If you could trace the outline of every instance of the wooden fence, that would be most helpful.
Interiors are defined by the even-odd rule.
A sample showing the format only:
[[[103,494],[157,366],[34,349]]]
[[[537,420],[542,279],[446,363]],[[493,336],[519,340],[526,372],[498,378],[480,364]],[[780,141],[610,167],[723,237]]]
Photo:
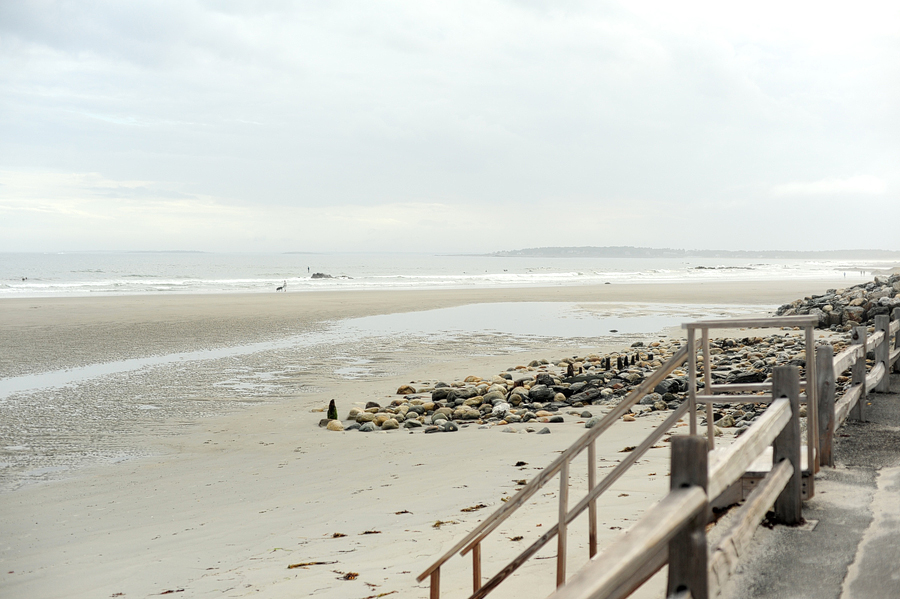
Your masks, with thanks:
[[[440,567],[456,554],[472,554],[473,592],[469,599],[480,599],[488,594],[556,536],[557,540],[556,573],[557,590],[551,599],[605,599],[626,597],[668,562],[668,596],[672,599],[704,599],[714,595],[731,574],[765,513],[774,504],[776,520],[787,525],[801,523],[803,495],[811,496],[813,475],[820,465],[833,465],[831,446],[835,430],[849,417],[864,421],[867,390],[887,391],[891,365],[896,373],[900,365],[900,309],[895,309],[893,322],[887,315],[875,317],[875,333],[868,337],[866,326],[853,329],[851,346],[836,356],[831,345],[821,345],[813,356],[812,317],[783,317],[764,319],[726,319],[688,324],[688,343],[630,393],[595,425],[509,500],[417,577],[420,582],[430,577],[430,598],[440,597]],[[742,388],[715,386],[709,375],[709,328],[780,327],[806,327],[806,381],[801,381],[797,366],[775,367],[771,382]],[[671,490],[661,501],[648,510],[630,530],[598,556],[596,500],[686,414],[691,413],[691,435],[672,436]],[[671,373],[687,361],[690,377],[689,398],[598,483],[596,479],[596,439]],[[485,583],[481,567],[481,542],[558,473],[559,477],[558,522]],[[728,448],[710,451],[711,439],[696,436],[696,404],[707,403],[707,423],[711,422],[711,404],[730,401],[770,403],[765,412]],[[732,520],[733,524],[716,547],[709,551],[705,533],[711,505],[740,483],[752,470],[757,480]],[[569,579],[566,575],[567,526],[587,509],[590,562]],[[587,449],[588,492],[569,509],[569,470],[573,459]],[[835,381],[846,369],[851,371],[850,385],[839,399],[835,400]],[[801,448],[800,403],[807,402],[807,452]],[[698,393],[696,361],[698,346],[704,354],[704,393]],[[866,354],[871,348],[876,359],[867,373]],[[738,392],[771,392],[766,395],[716,395]],[[804,494],[804,457],[807,462],[807,490]],[[702,340],[695,340],[694,330],[701,330]],[[758,465],[761,459],[769,463],[764,469]]]

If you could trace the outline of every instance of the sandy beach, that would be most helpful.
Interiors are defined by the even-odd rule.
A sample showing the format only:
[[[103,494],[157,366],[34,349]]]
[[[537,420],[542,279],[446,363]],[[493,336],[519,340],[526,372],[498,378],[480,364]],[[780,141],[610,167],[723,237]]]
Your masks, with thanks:
[[[568,416],[547,435],[511,434],[469,427],[452,434],[330,432],[317,426],[328,400],[335,399],[340,415],[369,401],[389,401],[401,384],[460,380],[468,375],[489,377],[530,360],[621,349],[635,340],[681,337],[678,328],[637,335],[574,340],[473,330],[450,337],[336,335],[334,325],[347,319],[490,303],[563,302],[608,305],[613,312],[627,313],[629,303],[653,304],[661,314],[670,306],[733,306],[733,312],[753,313],[836,286],[834,280],[460,290],[110,297],[3,300],[0,306],[0,380],[88,368],[84,381],[8,394],[0,400],[0,539],[0,593],[4,598],[103,597],[150,597],[170,592],[179,597],[427,597],[427,584],[415,583],[415,576],[515,491],[517,479],[529,479],[585,431],[582,418]],[[600,501],[601,548],[666,491],[668,448],[653,449]],[[492,575],[556,518],[556,492],[547,492],[500,529],[484,548],[485,575]],[[553,589],[553,543],[491,596],[546,596]],[[623,449],[665,417],[664,411],[614,426],[597,447],[601,468],[614,465]],[[442,572],[443,597],[466,597],[471,588],[470,560],[456,557]],[[569,573],[586,563],[586,517],[569,527]],[[93,365],[153,357],[166,360],[101,376],[88,376]],[[573,470],[573,488],[586,486],[584,466]],[[468,513],[460,510],[480,504],[488,506]],[[643,596],[655,596],[653,582]],[[309,561],[323,564],[288,568]]]

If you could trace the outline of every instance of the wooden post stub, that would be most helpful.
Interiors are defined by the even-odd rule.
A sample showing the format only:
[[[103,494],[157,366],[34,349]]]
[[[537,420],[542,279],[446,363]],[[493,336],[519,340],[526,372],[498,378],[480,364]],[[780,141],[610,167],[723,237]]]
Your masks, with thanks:
[[[709,521],[709,507],[685,524],[681,531],[670,541],[668,550],[669,558],[667,594],[672,595],[685,590],[689,591],[694,599],[708,599],[708,583],[706,525]],[[675,489],[692,486],[700,486],[706,491],[708,487],[707,442],[702,436],[673,436],[671,440],[672,448],[670,488]]]
[[[900,348],[900,329],[895,335],[893,345],[894,349]],[[900,308],[894,308],[892,315],[892,320],[900,321]],[[893,364],[893,373],[900,373],[900,358]]]
[[[832,345],[828,344],[816,347],[816,376],[818,411],[819,443],[818,453],[820,465],[826,465],[834,468],[834,462],[832,449],[834,434],[835,406],[835,373],[833,367],[833,357],[834,353]]]
[[[884,375],[881,381],[877,384],[873,390],[880,393],[885,393],[889,392],[890,386],[890,370],[889,366],[890,348],[889,327],[891,318],[887,315],[876,315],[874,319],[876,332],[881,331],[884,333],[883,340],[874,348],[875,358],[875,364],[883,364],[884,368]]]
[[[774,508],[776,522],[789,525],[798,525],[802,523],[802,483],[799,406],[799,369],[795,366],[783,366],[773,368],[773,399],[788,398],[791,406],[791,419],[773,442],[773,465],[789,459],[793,467],[794,471],[783,491],[776,500]]]
[[[865,387],[866,369],[866,362],[865,355],[867,352],[867,330],[865,326],[854,327],[851,336],[851,345],[863,345],[863,357],[859,358],[854,364],[851,370],[851,385],[862,385],[862,392],[856,404],[850,411],[848,417],[850,419],[860,421],[865,421],[865,406],[867,391]]]

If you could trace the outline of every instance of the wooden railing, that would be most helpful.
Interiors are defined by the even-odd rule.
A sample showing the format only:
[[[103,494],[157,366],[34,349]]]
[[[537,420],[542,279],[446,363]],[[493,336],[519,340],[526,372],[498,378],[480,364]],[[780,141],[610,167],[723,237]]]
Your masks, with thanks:
[[[801,523],[803,477],[799,412],[800,401],[807,401],[808,493],[812,491],[812,475],[820,462],[831,466],[834,431],[848,416],[864,420],[866,390],[887,391],[890,366],[897,372],[900,367],[900,309],[895,309],[893,322],[886,316],[876,317],[874,334],[869,338],[865,327],[854,328],[851,347],[834,357],[831,345],[820,346],[813,355],[812,317],[704,321],[688,324],[688,344],[642,382],[595,425],[501,507],[418,576],[420,582],[430,577],[430,599],[440,597],[440,568],[457,553],[473,555],[473,592],[469,599],[481,599],[557,536],[556,576],[557,588],[552,599],[607,599],[627,596],[663,566],[669,564],[668,597],[704,599],[715,594],[733,570],[759,523],[773,502],[777,521],[787,524]],[[709,328],[804,326],[806,330],[806,376],[813,384],[801,381],[796,366],[775,367],[771,383],[747,385],[713,385],[709,373]],[[596,499],[687,413],[691,412],[691,435],[672,436],[671,491],[615,543],[598,556]],[[598,484],[596,480],[596,439],[668,375],[687,360],[692,381],[688,400],[682,404]],[[558,473],[560,486],[557,523],[484,584],[481,572],[481,542]],[[765,412],[729,448],[708,452],[711,440],[696,436],[696,407],[699,400],[707,404],[707,423],[712,422],[711,404],[738,400],[744,403],[771,403]],[[747,468],[772,446],[772,466],[736,513],[722,541],[708,555],[705,534],[710,504],[745,475]],[[566,572],[567,526],[587,508],[589,517],[589,564],[567,581]],[[587,448],[588,492],[572,509],[568,508],[569,470],[572,460]],[[852,372],[851,385],[836,403],[834,399],[836,377],[849,368]],[[696,351],[699,345],[704,353],[705,393],[697,393]],[[770,396],[724,396],[716,392],[761,392],[771,391]],[[866,373],[866,349],[873,348],[876,364]],[[692,331],[701,330],[702,339],[697,342]]]
[[[715,450],[713,411],[713,403],[770,403],[772,382],[743,384],[713,384],[711,368],[710,329],[769,328],[800,328],[804,330],[806,374],[807,380],[816,380],[814,338],[814,331],[818,321],[817,316],[799,315],[786,317],[721,319],[692,322],[681,325],[687,330],[688,344],[695,340],[698,329],[701,334],[702,377],[704,385],[701,393],[698,389],[698,370],[696,360],[689,360],[689,395],[692,405],[703,402],[706,406],[707,432],[708,449]],[[800,396],[800,401],[807,405],[807,436],[811,439],[807,444],[807,464],[813,467],[800,476],[805,480],[804,498],[811,498],[814,494],[814,472],[817,471],[815,449],[817,445],[818,417],[817,410],[818,406],[816,385],[808,385],[806,380],[800,380],[800,387],[808,392]],[[691,417],[692,429],[691,434],[695,434],[695,418]],[[752,396],[743,395],[747,393],[756,393]]]
[[[818,464],[834,466],[832,447],[835,429],[839,428],[848,418],[860,421],[866,421],[866,396],[868,391],[889,392],[889,371],[900,372],[900,308],[894,308],[892,316],[880,315],[875,317],[875,333],[869,337],[866,326],[853,328],[850,346],[836,356],[831,345],[821,345],[817,348],[816,361],[819,366],[817,385],[819,391]],[[850,385],[840,397],[836,399],[836,378],[848,370],[850,371]],[[874,354],[874,365],[867,374],[866,358],[870,348]]]
[[[774,400],[766,411],[726,453],[721,453],[709,464],[706,439],[693,435],[672,437],[671,492],[644,514],[630,530],[572,577],[568,583],[551,595],[551,599],[606,599],[626,597],[668,562],[668,596],[688,590],[695,599],[705,599],[714,593],[733,571],[739,555],[769,507],[774,503],[775,518],[779,522],[790,525],[802,522],[801,507],[799,393],[799,372],[796,366],[782,366],[773,370],[772,393]],[[725,489],[741,478],[747,466],[771,445],[773,449],[773,467],[763,481],[759,484],[733,519],[734,523],[714,550],[708,554],[705,527],[709,521],[709,506],[719,490]]]
[[[595,425],[501,507],[456,544],[416,578],[420,582],[430,577],[430,598],[437,599],[440,595],[440,567],[458,552],[463,556],[471,552],[473,563],[473,593],[469,599],[481,599],[515,571],[553,538],[557,537],[556,577],[558,587],[566,581],[567,525],[587,509],[589,516],[589,558],[597,554],[597,530],[596,499],[617,480],[689,410],[688,402],[683,403],[637,447],[597,484],[596,479],[596,439],[677,368],[687,360],[689,353],[687,346],[683,346],[661,367],[645,379]],[[493,531],[557,474],[560,480],[558,522],[489,580],[482,585],[480,543]],[[572,509],[568,509],[569,472],[570,462],[587,448],[588,492]]]

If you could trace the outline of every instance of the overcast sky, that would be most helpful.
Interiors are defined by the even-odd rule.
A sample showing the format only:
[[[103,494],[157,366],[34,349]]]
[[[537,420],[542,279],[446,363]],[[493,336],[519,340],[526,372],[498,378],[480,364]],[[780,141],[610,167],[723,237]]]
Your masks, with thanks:
[[[68,2],[0,1],[0,251],[125,250],[479,252],[551,245],[626,245],[687,248],[774,249],[900,248],[900,2],[692,2],[442,1]]]

